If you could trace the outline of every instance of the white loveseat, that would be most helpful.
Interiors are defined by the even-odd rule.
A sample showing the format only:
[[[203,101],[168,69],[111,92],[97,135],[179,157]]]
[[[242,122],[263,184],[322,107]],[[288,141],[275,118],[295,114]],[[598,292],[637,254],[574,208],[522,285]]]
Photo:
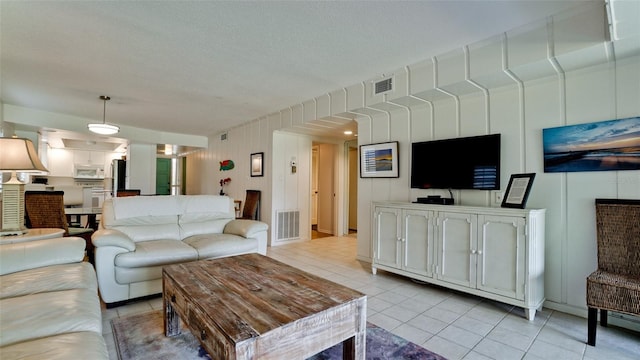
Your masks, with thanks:
[[[105,200],[99,230],[94,233],[92,240],[95,250],[95,263],[101,297],[108,307],[116,306],[127,300],[162,293],[162,267],[170,264],[250,253],[266,254],[268,227],[266,223],[252,220],[236,220],[233,200],[226,196],[208,195],[180,195],[178,196],[145,196],[123,197]]]
[[[100,300],[98,296],[96,276],[93,267],[87,262],[82,262],[85,255],[85,240],[76,236],[0,245],[0,359],[110,359],[102,334],[102,320]]]

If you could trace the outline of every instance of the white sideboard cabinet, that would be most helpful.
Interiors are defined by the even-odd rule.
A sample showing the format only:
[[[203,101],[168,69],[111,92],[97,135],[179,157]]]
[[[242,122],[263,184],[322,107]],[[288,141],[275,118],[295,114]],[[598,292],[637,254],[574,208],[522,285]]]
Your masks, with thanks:
[[[533,321],[537,309],[541,308],[544,301],[544,265],[545,209],[513,209],[469,206],[439,205],[393,202],[373,202],[372,270],[374,274],[380,269],[410,277],[415,279],[521,307],[525,310],[525,316]]]

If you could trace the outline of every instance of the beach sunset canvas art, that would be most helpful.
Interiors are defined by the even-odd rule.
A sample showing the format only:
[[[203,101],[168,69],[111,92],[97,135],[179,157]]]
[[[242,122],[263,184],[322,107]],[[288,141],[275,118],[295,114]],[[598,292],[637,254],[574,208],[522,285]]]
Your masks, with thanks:
[[[544,172],[569,172],[592,171],[631,170],[640,170],[640,117],[630,118],[589,123],[560,127],[543,129]]]

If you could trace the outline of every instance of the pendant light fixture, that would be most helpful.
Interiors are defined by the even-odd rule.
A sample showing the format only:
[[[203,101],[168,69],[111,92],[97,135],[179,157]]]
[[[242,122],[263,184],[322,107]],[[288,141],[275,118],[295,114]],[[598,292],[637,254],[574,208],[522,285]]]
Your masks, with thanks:
[[[91,132],[102,135],[110,135],[118,133],[120,129],[117,125],[106,124],[105,120],[106,112],[106,102],[111,99],[109,96],[101,95],[99,98],[104,101],[103,112],[103,123],[92,123],[88,124],[88,127]]]

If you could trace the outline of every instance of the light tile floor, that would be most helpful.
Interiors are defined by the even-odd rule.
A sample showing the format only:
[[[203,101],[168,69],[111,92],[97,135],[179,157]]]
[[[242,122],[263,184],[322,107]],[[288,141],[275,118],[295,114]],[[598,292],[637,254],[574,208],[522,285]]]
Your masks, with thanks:
[[[406,278],[381,271],[372,276],[370,265],[356,260],[356,234],[346,237],[331,237],[269,248],[268,256],[368,294],[368,306],[367,313],[369,321],[449,359],[523,359],[527,360],[544,359],[562,360],[583,359],[604,359],[609,360],[640,359],[640,334],[612,326],[606,328],[598,327],[597,347],[586,346],[586,319],[547,309],[537,313],[534,322],[525,320],[522,309],[434,286],[417,283]],[[136,302],[112,309],[103,309],[103,330],[111,359],[117,359],[110,319],[163,308],[161,298]]]

